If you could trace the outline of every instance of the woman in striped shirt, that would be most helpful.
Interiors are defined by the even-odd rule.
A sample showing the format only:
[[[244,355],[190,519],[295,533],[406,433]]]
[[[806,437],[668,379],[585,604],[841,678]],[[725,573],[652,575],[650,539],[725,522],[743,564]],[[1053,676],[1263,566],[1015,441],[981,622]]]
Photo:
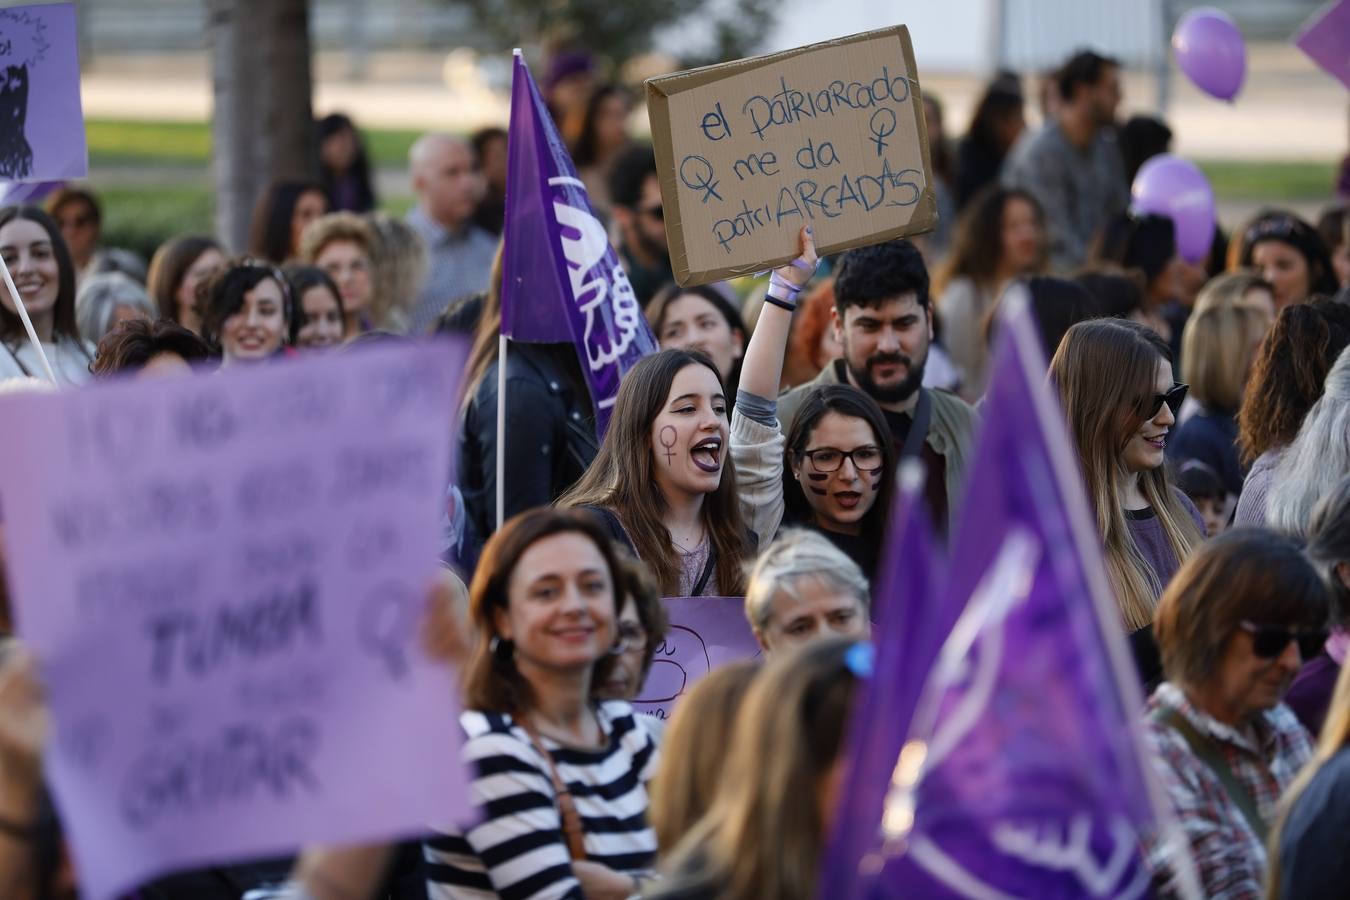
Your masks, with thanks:
[[[469,593],[476,644],[463,676],[466,701],[461,721],[466,732],[465,759],[474,769],[473,792],[484,816],[476,825],[447,828],[427,843],[428,892],[432,900],[498,897],[514,900],[626,898],[637,894],[655,862],[656,840],[647,822],[648,783],[657,765],[657,746],[646,723],[625,701],[596,701],[595,694],[622,647],[617,638],[618,564],[602,525],[585,514],[538,508],[513,518],[487,543]]]

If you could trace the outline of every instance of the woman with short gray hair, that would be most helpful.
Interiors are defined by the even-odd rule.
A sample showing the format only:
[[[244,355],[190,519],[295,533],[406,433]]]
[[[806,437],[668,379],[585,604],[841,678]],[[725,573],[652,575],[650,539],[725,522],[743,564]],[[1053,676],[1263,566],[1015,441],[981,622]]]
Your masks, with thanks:
[[[1340,353],[1326,378],[1323,394],[1312,406],[1296,437],[1284,454],[1274,474],[1272,489],[1268,502],[1267,521],[1271,526],[1298,539],[1307,537],[1314,506],[1331,491],[1340,479],[1350,473],[1350,347]]]
[[[786,529],[757,559],[750,573],[745,600],[746,617],[764,654],[803,644],[817,637],[833,635],[866,639],[870,634],[869,612],[870,598],[868,581],[857,564],[820,533],[803,529]]]
[[[81,337],[96,344],[114,327],[124,321],[137,320],[153,321],[160,313],[144,287],[128,276],[119,272],[107,272],[89,276],[82,284],[76,298],[76,318]]]

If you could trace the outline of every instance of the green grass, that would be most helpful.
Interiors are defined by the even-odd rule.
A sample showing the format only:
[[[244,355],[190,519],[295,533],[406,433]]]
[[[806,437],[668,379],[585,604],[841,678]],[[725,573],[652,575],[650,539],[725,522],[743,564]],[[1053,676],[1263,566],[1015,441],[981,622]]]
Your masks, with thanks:
[[[1329,200],[1333,192],[1336,162],[1294,161],[1240,161],[1236,160],[1208,161],[1202,160],[1197,163],[1210,181],[1216,196],[1221,200],[1265,200],[1274,202],[1296,200]]]
[[[169,165],[174,166],[208,165],[211,155],[211,137],[208,123],[197,122],[171,122],[93,119],[86,121],[86,130],[92,167]],[[400,168],[406,166],[408,150],[421,132],[415,130],[393,129],[370,129],[365,131],[368,149],[374,166]]]
[[[148,257],[161,241],[182,231],[213,231],[213,188],[210,175],[211,143],[209,124],[202,122],[171,122],[93,119],[86,122],[93,180],[106,198],[105,237],[110,244],[134,248]],[[1336,162],[1201,160],[1198,165],[1208,175],[1218,200],[1281,203],[1322,200],[1330,196]],[[405,169],[408,149],[420,132],[406,129],[365,129],[365,134],[373,165],[385,169]],[[390,197],[381,205],[392,214],[403,214],[412,200],[406,197]],[[118,170],[138,169],[135,185],[119,175]],[[164,184],[154,184],[155,170],[164,169]]]

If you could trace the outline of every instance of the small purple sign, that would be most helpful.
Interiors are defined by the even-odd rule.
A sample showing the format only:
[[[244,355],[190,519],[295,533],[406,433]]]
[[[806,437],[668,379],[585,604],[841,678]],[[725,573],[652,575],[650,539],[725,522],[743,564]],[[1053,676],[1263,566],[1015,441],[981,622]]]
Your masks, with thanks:
[[[701,678],[712,670],[725,664],[759,656],[760,650],[745,618],[743,598],[734,597],[663,598],[670,625],[665,639],[657,648],[648,677],[634,705],[637,710],[667,720],[680,697]]]
[[[1318,12],[1308,21],[1295,39],[1294,43],[1324,70],[1339,80],[1350,90],[1350,0],[1334,0]]]
[[[0,396],[0,489],[6,513],[6,548],[20,634],[38,657],[55,724],[45,768],[70,839],[84,897],[110,898],[168,871],[290,853],[305,844],[371,841],[422,833],[429,823],[461,820],[469,811],[453,671],[422,652],[419,630],[437,568],[437,524],[450,456],[443,411],[453,408],[466,354],[463,344],[387,346],[170,379],[94,384],[80,390]]]
[[[22,182],[78,178],[87,174],[88,162],[80,92],[80,78],[75,3],[0,4],[0,181]]]

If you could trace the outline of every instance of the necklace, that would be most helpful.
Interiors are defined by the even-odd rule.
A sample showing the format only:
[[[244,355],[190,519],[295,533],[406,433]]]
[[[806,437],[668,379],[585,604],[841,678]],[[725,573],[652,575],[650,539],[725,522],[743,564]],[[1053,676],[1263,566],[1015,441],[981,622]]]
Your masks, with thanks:
[[[673,531],[669,532],[672,541],[681,552],[687,555],[693,553],[703,544],[705,536],[704,530],[701,526],[688,542],[680,540]]]

